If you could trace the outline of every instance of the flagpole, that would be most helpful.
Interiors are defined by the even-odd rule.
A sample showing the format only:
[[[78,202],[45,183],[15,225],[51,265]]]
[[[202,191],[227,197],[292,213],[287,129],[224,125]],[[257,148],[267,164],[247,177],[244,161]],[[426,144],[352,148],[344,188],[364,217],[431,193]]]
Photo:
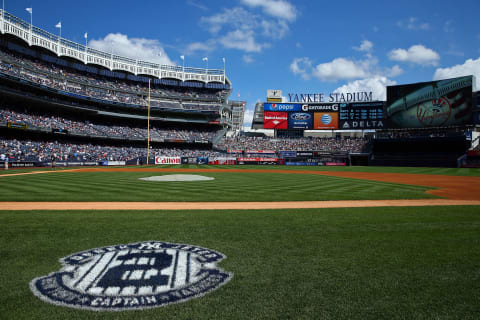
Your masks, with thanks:
[[[226,66],[225,68],[226,62],[225,57],[223,57],[224,71],[224,85],[226,82],[226,68],[225,70]]]
[[[87,64],[88,58],[87,56],[88,52],[88,47],[87,49],[88,40],[87,42],[88,37],[88,33],[86,31],[84,35],[85,41],[85,54],[84,63]]]
[[[30,13],[31,17],[30,29],[29,46],[33,45],[32,44],[33,36],[32,31],[33,33],[33,8],[29,7],[31,8],[26,8],[26,11]]]
[[[58,42],[57,55],[59,56],[61,52],[61,36],[62,26],[61,21],[54,27],[59,28],[59,35]]]
[[[148,117],[147,124],[147,167],[149,164],[149,158],[150,140],[150,78],[149,80],[148,101],[148,112],[147,119]]]

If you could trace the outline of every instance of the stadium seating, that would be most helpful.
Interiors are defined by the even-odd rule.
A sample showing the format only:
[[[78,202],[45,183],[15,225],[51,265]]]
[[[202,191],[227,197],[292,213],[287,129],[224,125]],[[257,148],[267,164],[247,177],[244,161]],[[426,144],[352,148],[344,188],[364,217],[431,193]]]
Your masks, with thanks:
[[[148,85],[144,83],[132,83],[91,74],[84,74],[71,69],[10,52],[3,48],[0,52],[0,72],[41,85],[66,92],[93,98],[135,106],[148,106]],[[230,92],[227,90],[217,90],[217,92],[196,88],[168,88],[152,85],[150,107],[160,109],[179,109],[199,111],[217,111]]]

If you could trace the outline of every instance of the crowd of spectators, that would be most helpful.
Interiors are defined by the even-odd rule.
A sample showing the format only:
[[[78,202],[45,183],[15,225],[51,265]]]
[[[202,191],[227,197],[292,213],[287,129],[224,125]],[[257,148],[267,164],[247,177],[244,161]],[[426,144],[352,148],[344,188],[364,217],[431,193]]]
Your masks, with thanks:
[[[148,106],[148,86],[138,83],[130,82],[93,75],[74,72],[70,69],[64,68],[57,65],[24,57],[2,50],[0,54],[0,72],[4,73],[55,89],[83,96],[138,106]],[[151,86],[151,108],[160,108],[194,110],[211,111],[217,111],[222,102],[227,97],[228,91],[220,90],[214,93],[188,88],[169,89]]]
[[[369,140],[362,138],[318,138],[314,137],[302,138],[282,138],[260,137],[238,136],[236,137],[226,138],[215,147],[224,150],[272,150],[277,152],[282,151],[314,151],[337,152],[361,152]]]
[[[70,134],[77,134],[94,136],[113,137],[119,137],[127,139],[146,139],[148,134],[147,129],[133,127],[93,123],[89,121],[85,121],[73,120],[58,116],[40,115],[29,114],[7,109],[0,109],[0,122],[13,122],[19,124],[26,124],[31,128],[35,127],[39,128],[67,130]],[[165,129],[151,126],[150,131],[150,137],[153,139],[163,139],[193,141],[211,141],[216,135],[215,131],[184,130],[178,129]]]
[[[143,158],[147,156],[147,148],[105,146],[90,144],[61,143],[56,141],[42,142],[11,139],[2,139],[0,142],[0,158],[4,158],[8,157],[10,162],[17,161],[47,162],[54,158],[58,161],[86,162],[107,161],[125,161]],[[226,157],[225,153],[208,150],[200,150],[165,148],[161,149],[152,148],[149,153],[149,157],[160,156],[203,157]]]
[[[155,148],[150,150],[150,156],[212,157],[248,156],[247,150],[274,150],[277,154],[266,154],[262,157],[279,157],[279,151],[296,150],[296,151],[309,150],[331,152],[359,152],[367,141],[360,138],[349,138],[343,139],[323,138],[282,139],[250,137],[227,138],[223,148],[212,150],[198,150],[174,148]],[[51,141],[40,142],[11,139],[2,139],[0,143],[0,154],[3,158],[8,157],[10,161],[31,161],[35,162],[50,161],[53,157],[58,161],[73,161],[77,162],[100,161],[125,161],[143,158],[147,155],[146,148],[104,146],[92,144],[80,144]],[[235,154],[227,152],[231,150],[244,150],[245,152]]]

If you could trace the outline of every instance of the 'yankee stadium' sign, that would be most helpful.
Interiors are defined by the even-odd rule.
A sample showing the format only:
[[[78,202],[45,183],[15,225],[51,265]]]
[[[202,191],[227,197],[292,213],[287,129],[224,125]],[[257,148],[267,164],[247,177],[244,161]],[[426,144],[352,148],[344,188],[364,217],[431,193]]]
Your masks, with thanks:
[[[355,92],[351,93],[331,93],[327,96],[322,93],[288,93],[289,103],[316,103],[329,102],[333,103],[348,102],[362,102],[373,101],[373,92]]]

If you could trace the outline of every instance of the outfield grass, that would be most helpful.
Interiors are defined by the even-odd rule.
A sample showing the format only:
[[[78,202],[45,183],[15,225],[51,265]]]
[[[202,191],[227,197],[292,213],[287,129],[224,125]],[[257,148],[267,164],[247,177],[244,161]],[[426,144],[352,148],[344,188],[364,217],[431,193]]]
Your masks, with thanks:
[[[308,174],[229,172],[224,172],[203,172],[197,174],[216,178],[212,181],[178,182],[156,182],[139,180],[139,178],[169,174],[172,172],[58,172],[43,174],[7,176],[0,177],[0,201],[301,201],[324,200],[362,200],[437,198],[425,192],[433,188],[401,184]],[[291,170],[320,170],[324,168],[305,167]],[[276,166],[269,169],[280,169]]]
[[[0,306],[2,319],[476,319],[480,318],[480,220],[479,207],[431,207],[234,211],[191,211],[73,212],[53,211],[10,212],[0,210],[0,271]],[[72,253],[103,246],[135,242],[157,240],[201,246],[219,251],[227,255],[220,267],[235,274],[233,280],[223,287],[203,297],[188,302],[150,310],[115,313],[84,311],[50,305],[36,298],[29,289],[29,283],[33,278],[56,271],[61,267],[57,260]]]

